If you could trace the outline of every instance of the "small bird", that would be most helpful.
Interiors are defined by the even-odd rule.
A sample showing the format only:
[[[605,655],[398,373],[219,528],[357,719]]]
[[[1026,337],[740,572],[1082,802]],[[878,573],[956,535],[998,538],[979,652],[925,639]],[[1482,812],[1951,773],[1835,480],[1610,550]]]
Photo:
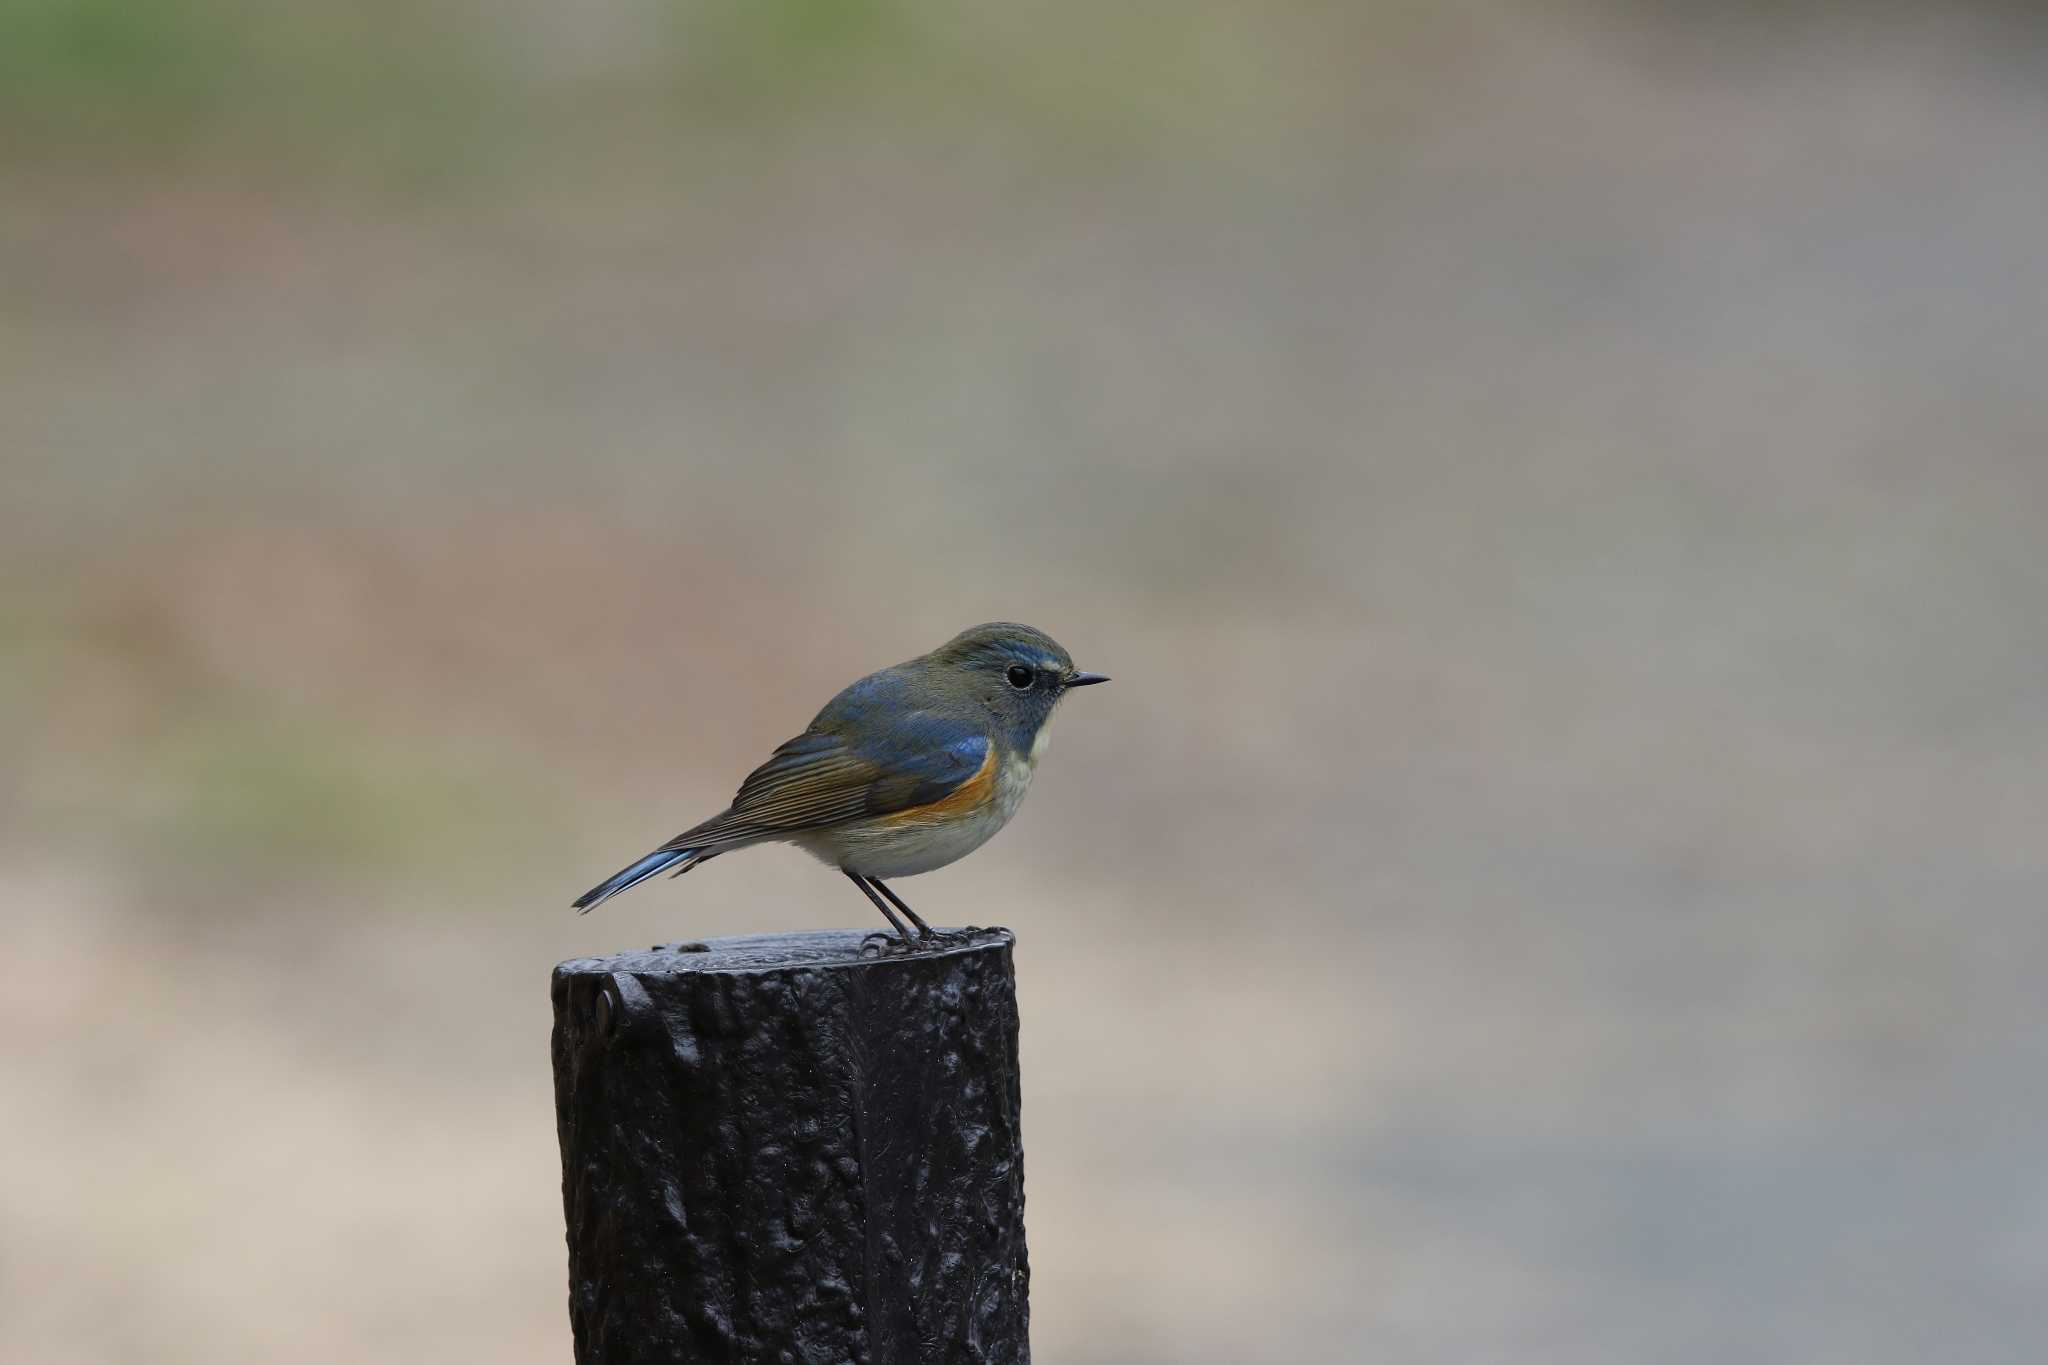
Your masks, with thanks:
[[[1110,681],[1105,675],[1077,671],[1068,652],[1042,631],[1017,623],[988,623],[970,628],[930,653],[862,678],[837,694],[801,734],[779,746],[742,784],[728,809],[689,829],[587,892],[573,904],[581,913],[665,870],[676,876],[731,850],[768,842],[792,842],[841,872],[864,892],[907,948],[912,938],[896,911],[909,919],[923,941],[945,941],[881,879],[914,875],[950,864],[981,846],[1010,820],[1023,800],[1047,741],[1047,721],[1069,690]]]

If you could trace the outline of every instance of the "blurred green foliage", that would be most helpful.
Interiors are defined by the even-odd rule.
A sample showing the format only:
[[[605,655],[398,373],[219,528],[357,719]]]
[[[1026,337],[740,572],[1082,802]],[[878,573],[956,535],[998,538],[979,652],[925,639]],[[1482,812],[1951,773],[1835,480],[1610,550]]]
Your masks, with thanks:
[[[13,164],[70,163],[83,154],[164,159],[195,155],[294,176],[430,181],[480,174],[531,175],[547,158],[575,164],[596,155],[658,162],[740,129],[751,137],[867,119],[941,139],[964,131],[995,135],[1011,150],[1039,142],[1066,155],[1101,156],[1170,133],[1195,142],[1244,138],[1290,106],[1303,74],[1276,65],[1276,32],[1302,19],[1296,4],[1259,19],[1218,3],[1102,9],[1068,4],[1028,12],[914,0],[696,0],[645,7],[606,5],[576,14],[477,15],[444,5],[263,3],[258,0],[0,0],[0,149]]]
[[[0,137],[12,161],[65,161],[87,152],[160,156],[208,150],[283,165],[312,152],[324,166],[406,176],[446,174],[460,165],[503,109],[471,43],[435,9],[391,4],[339,6],[253,3],[249,0],[0,0]]]
[[[153,120],[189,120],[218,102],[229,72],[244,63],[243,31],[207,0],[160,0],[152,4],[129,0],[0,0],[0,95],[17,115],[40,116],[53,122],[119,122],[139,133]]]
[[[716,0],[671,4],[661,78],[687,114],[718,113],[768,125],[815,113],[820,102],[857,109],[926,132],[962,127],[998,130],[1005,139],[1041,143],[1067,154],[1115,154],[1163,134],[1241,138],[1288,102],[1299,73],[1282,71],[1275,39],[1305,12],[1299,4],[1268,6],[1259,15],[1220,3],[1148,4],[1107,7],[1067,3],[1025,8],[906,0]],[[1361,8],[1376,21],[1385,3]]]

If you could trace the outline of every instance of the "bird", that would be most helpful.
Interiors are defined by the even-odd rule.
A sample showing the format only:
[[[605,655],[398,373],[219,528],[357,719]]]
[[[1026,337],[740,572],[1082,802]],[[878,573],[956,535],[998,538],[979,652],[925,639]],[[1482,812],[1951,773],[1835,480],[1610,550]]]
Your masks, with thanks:
[[[771,842],[792,843],[848,877],[888,921],[898,949],[946,942],[959,936],[934,930],[883,879],[917,875],[948,865],[981,847],[1016,814],[1047,745],[1049,718],[1068,692],[1110,681],[1105,675],[1077,670],[1068,652],[1042,630],[1012,622],[992,622],[969,628],[927,654],[862,677],[838,693],[800,734],[782,744],[742,782],[730,807],[681,833],[591,889],[572,904],[580,914],[665,871],[676,877],[730,851]],[[898,912],[918,931],[914,941]]]

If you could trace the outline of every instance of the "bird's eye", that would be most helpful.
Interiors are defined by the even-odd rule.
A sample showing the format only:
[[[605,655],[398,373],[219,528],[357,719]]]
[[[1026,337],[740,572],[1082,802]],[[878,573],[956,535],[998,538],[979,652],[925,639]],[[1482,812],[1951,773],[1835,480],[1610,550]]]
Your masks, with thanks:
[[[1027,689],[1032,686],[1036,676],[1034,670],[1022,665],[1013,665],[1007,671],[1007,679],[1012,686],[1020,690]]]

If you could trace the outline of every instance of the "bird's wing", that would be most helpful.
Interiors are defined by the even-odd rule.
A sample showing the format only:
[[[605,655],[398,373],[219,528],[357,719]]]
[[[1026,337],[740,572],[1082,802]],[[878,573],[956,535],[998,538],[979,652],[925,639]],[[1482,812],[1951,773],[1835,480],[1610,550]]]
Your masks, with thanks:
[[[665,848],[680,849],[721,842],[767,838],[859,818],[910,810],[992,785],[994,768],[992,739],[967,724],[927,712],[898,713],[856,740],[814,728],[786,742],[744,781],[730,808],[671,841]]]

